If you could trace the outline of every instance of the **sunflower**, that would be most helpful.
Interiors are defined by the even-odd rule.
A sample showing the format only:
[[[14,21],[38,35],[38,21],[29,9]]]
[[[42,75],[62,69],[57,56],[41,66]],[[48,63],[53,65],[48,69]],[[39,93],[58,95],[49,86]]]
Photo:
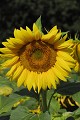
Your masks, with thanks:
[[[80,41],[76,38],[73,42],[73,50],[72,55],[76,62],[75,65],[74,69],[76,72],[80,72]]]
[[[19,31],[19,29],[15,29],[14,32],[14,38],[8,38],[6,42],[2,42],[2,43],[5,47],[4,48],[0,48],[1,53],[2,51],[1,57],[4,58],[8,58],[2,64],[3,69],[8,68],[10,68],[6,75],[12,80],[17,80],[17,85],[19,88],[22,84],[23,85],[29,89],[27,90],[31,90],[33,88],[35,91],[38,90],[38,94],[42,88],[44,90],[48,88],[50,88],[49,89],[53,87],[55,90],[58,83],[59,85],[59,79],[66,81],[66,77],[68,77],[70,72],[71,72],[71,68],[73,68],[75,61],[70,55],[70,52],[68,48],[69,48],[72,43],[72,41],[71,39],[67,40],[66,41],[67,35],[66,33],[63,37],[61,30],[58,30],[56,25],[50,31],[45,34],[43,34],[36,23],[34,23],[33,26],[33,30],[30,30],[27,26],[25,31],[21,26]]]

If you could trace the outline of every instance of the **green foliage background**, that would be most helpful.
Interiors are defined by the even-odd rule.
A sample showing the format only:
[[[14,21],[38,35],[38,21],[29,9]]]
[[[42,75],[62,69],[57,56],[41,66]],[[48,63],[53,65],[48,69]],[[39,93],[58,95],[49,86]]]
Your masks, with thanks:
[[[76,33],[77,31],[80,32],[80,15],[79,17],[80,9],[80,1],[78,0],[48,0],[50,1],[44,0],[4,0],[0,2],[0,42],[5,40],[5,39],[10,37],[13,36],[13,32],[14,28],[19,28],[21,25],[24,29],[26,25],[27,26],[32,27],[33,22],[35,22],[37,18],[41,15],[42,16],[42,20],[43,26],[47,28],[47,29],[51,29],[52,26],[57,25],[59,25],[57,26],[63,30],[61,31],[71,31],[72,34]]]

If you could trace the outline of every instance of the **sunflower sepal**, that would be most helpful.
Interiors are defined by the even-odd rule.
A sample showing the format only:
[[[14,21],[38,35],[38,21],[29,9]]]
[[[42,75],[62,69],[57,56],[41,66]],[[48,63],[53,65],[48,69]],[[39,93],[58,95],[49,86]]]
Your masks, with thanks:
[[[42,31],[42,26],[41,19],[41,15],[36,21],[35,23],[40,31],[41,33]]]

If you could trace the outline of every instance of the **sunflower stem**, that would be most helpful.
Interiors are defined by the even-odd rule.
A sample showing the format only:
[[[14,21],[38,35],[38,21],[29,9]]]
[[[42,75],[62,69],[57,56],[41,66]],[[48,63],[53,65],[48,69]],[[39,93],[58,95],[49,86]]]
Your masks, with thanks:
[[[47,107],[47,91],[46,90],[42,90],[41,92],[42,98],[42,111],[45,112],[48,110]]]

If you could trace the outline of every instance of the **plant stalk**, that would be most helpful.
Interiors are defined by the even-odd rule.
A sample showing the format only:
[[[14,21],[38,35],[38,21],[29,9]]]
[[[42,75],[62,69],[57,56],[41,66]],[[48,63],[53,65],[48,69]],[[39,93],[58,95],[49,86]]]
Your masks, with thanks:
[[[48,110],[47,105],[47,91],[46,90],[42,90],[41,92],[42,98],[42,111],[45,112]]]

